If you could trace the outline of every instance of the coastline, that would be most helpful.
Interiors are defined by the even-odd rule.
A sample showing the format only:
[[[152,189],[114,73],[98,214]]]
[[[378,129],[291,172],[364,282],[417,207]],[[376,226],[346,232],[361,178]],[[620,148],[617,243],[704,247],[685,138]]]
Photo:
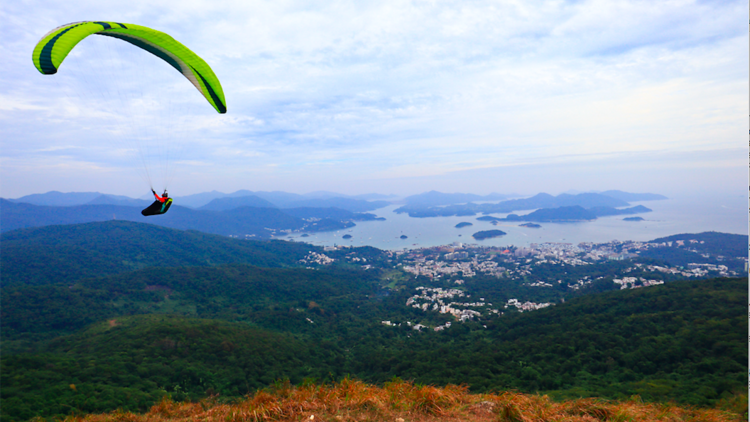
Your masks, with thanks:
[[[508,234],[502,237],[481,240],[483,246],[527,246],[532,243],[554,242],[559,243],[571,243],[590,242],[601,243],[618,240],[646,241],[661,237],[684,233],[698,233],[708,231],[738,234],[748,234],[746,198],[723,198],[715,199],[677,197],[664,200],[635,202],[630,205],[644,205],[654,211],[635,215],[643,217],[645,221],[635,222],[623,221],[621,216],[602,217],[590,222],[547,223],[540,228],[528,228],[509,223],[493,225],[488,221],[477,220],[481,215],[470,217],[463,216],[414,218],[392,212],[400,205],[392,205],[370,212],[387,220],[357,222],[356,226],[343,230],[330,232],[310,233],[306,238],[300,233],[275,237],[279,239],[299,241],[321,246],[345,245],[350,246],[370,246],[385,250],[397,250],[446,245],[456,242],[478,244],[471,236],[474,232],[499,228]],[[454,227],[461,222],[471,222],[472,226],[460,228]],[[346,233],[351,234],[353,238],[345,240],[341,238]],[[508,214],[492,214],[492,216],[502,218]],[[399,239],[404,234],[408,239]]]

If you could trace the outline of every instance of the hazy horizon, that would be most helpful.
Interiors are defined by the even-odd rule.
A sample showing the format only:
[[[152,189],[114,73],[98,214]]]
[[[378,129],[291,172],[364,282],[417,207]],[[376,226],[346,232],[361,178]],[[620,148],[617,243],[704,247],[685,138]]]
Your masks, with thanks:
[[[214,193],[219,193],[225,195],[231,195],[238,192],[245,191],[252,193],[266,192],[264,193],[277,192],[287,193],[310,197],[326,197],[330,196],[357,197],[372,195],[382,195],[384,200],[400,200],[412,196],[433,192],[444,194],[471,194],[481,196],[485,196],[493,194],[506,195],[510,198],[530,197],[539,194],[549,194],[555,196],[563,194],[575,195],[585,193],[601,193],[607,191],[620,191],[628,193],[641,194],[647,193],[664,195],[668,199],[674,198],[657,189],[633,191],[614,188],[610,189],[591,189],[587,190],[575,189],[570,189],[563,191],[556,191],[544,190],[524,192],[500,191],[477,192],[469,190],[443,190],[433,189],[400,194],[384,191],[360,191],[352,193],[346,193],[323,189],[312,191],[266,190],[253,190],[241,188],[242,189],[222,191],[218,189],[184,194],[179,192],[170,194],[171,197],[175,198]],[[48,194],[52,193],[71,194],[96,193],[104,195],[122,196],[137,199],[152,199],[151,191],[138,195],[131,195],[102,191],[92,191],[78,190],[62,191],[53,189],[39,192],[29,192],[16,197],[0,196],[0,198],[15,200],[28,196]],[[716,192],[696,192],[692,194],[678,191],[677,196],[683,198],[698,198],[704,196],[711,197],[748,198],[740,193],[720,191]],[[496,199],[489,202],[500,202],[506,199]],[[366,198],[370,201],[380,200],[380,198]]]
[[[351,195],[375,192],[403,196],[434,190],[443,192],[536,194],[613,189],[674,195],[747,195],[748,38],[745,2],[544,2],[532,4],[503,2],[441,3],[403,2],[312,4],[292,2],[131,1],[125,5],[88,1],[61,4],[46,0],[33,3],[7,2],[1,5],[4,67],[0,68],[0,124],[3,128],[0,152],[0,197],[12,198],[51,191],[99,192],[138,198],[149,193],[149,178],[157,190],[167,185],[174,197],[212,191],[281,191],[301,193],[325,190]],[[43,76],[32,66],[31,51],[42,36],[59,25],[89,19],[104,19],[147,26],[168,33],[205,59],[220,79],[226,96],[228,114],[218,115],[188,81],[159,59],[111,37],[90,36],[76,47],[55,75]],[[163,170],[157,156],[169,156]]]

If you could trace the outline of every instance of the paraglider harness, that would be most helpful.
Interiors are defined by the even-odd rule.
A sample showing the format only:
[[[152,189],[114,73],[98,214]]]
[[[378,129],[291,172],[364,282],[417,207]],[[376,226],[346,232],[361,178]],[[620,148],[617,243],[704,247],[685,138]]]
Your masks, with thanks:
[[[156,200],[148,207],[141,212],[143,216],[157,215],[166,213],[170,207],[172,203],[172,198],[169,198],[166,188],[163,193],[160,197],[152,188],[152,192],[154,195]]]

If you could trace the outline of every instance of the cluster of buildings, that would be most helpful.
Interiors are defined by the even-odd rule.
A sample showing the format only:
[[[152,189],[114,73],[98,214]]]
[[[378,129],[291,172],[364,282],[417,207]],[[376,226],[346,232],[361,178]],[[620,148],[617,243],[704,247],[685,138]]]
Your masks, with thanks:
[[[627,259],[637,257],[639,252],[654,248],[677,247],[698,253],[689,246],[703,241],[690,240],[654,243],[631,241],[614,241],[598,244],[586,242],[575,245],[571,243],[533,243],[526,247],[495,248],[457,244],[446,246],[391,252],[392,257],[402,264],[403,270],[416,276],[423,276],[433,279],[458,275],[465,277],[471,277],[482,274],[515,279],[533,277],[534,266],[545,264],[559,264],[573,266],[593,265],[598,262]],[[636,264],[637,268],[685,277],[702,277],[710,275],[727,276],[737,276],[727,266],[710,264],[689,264],[687,269]],[[549,288],[549,283],[541,281],[534,281],[529,285]],[[578,287],[589,283],[593,280],[579,280]]]
[[[332,264],[335,260],[331,258],[324,254],[317,253],[312,250],[307,256],[299,261],[301,263],[307,265],[313,264],[324,265]]]
[[[442,276],[449,276],[456,275],[460,272],[467,277],[473,277],[479,272],[497,275],[504,273],[506,269],[499,266],[497,262],[491,261],[478,261],[475,257],[469,261],[455,262],[448,262],[440,260],[430,260],[423,258],[417,258],[412,265],[404,265],[403,270],[417,276],[421,275],[430,278],[438,278]]]
[[[648,280],[641,277],[625,277],[621,279],[614,278],[613,283],[621,285],[620,289],[631,289],[635,288],[646,287],[655,285],[664,284],[664,282],[660,280]]]
[[[413,330],[420,331],[428,328],[430,328],[426,326],[421,324],[415,324],[409,321],[405,323],[409,328],[410,326]],[[402,325],[402,323],[394,323],[385,319],[384,321],[381,321],[382,324],[387,326],[398,327]],[[444,326],[450,327],[451,323],[447,321],[446,325],[439,326],[434,328],[435,331],[440,331],[446,327]]]
[[[695,277],[705,277],[709,275],[709,273],[718,273],[719,276],[736,276],[737,273],[729,270],[727,266],[723,265],[708,264],[690,263],[687,269],[681,268],[666,267],[654,265],[650,265],[636,264],[632,267],[625,270],[626,273],[637,269],[652,272],[656,272],[680,276],[688,278]]]
[[[499,310],[492,308],[492,303],[486,302],[484,298],[479,298],[479,302],[459,302],[452,299],[469,298],[464,291],[456,289],[449,289],[422,287],[417,288],[418,293],[409,298],[406,302],[406,306],[408,306],[425,311],[436,311],[445,314],[451,314],[457,321],[461,322],[481,316],[481,312],[471,308],[477,308],[488,312],[488,314],[502,314]],[[503,309],[507,309],[511,306],[515,307],[520,312],[540,309],[553,305],[550,303],[536,303],[528,301],[522,302],[515,298],[507,301]],[[450,323],[447,323],[444,328],[436,327],[436,331],[450,327]],[[389,325],[387,321],[383,321],[383,324]]]
[[[446,302],[450,299],[468,297],[463,291],[456,289],[428,288],[427,287],[416,287],[419,293],[407,299],[406,306],[410,306],[425,311],[431,310],[446,314],[450,314],[460,321],[470,320],[482,314],[474,309],[464,309],[467,307],[488,307],[492,305],[491,303],[486,303],[482,297],[479,302],[458,302],[454,301]]]
[[[550,303],[536,303],[527,301],[522,303],[516,299],[509,299],[505,305],[506,310],[510,306],[514,306],[521,312],[526,311],[530,311],[544,308],[553,305]]]
[[[409,250],[385,251],[392,265],[408,273],[435,281],[442,279],[448,280],[459,288],[417,287],[417,293],[407,299],[406,306],[426,312],[436,312],[452,315],[459,322],[475,319],[483,315],[502,314],[501,310],[514,309],[520,312],[531,311],[551,306],[551,303],[537,303],[510,298],[501,308],[496,309],[482,298],[472,301],[463,289],[466,279],[482,274],[522,281],[525,286],[541,288],[552,288],[564,283],[568,289],[577,290],[605,278],[609,278],[623,290],[663,284],[662,280],[652,279],[643,272],[652,272],[679,277],[692,278],[711,276],[737,276],[726,265],[693,263],[684,268],[635,263],[628,267],[619,266],[618,274],[606,275],[580,275],[573,279],[562,275],[567,272],[565,267],[594,266],[598,263],[637,257],[639,252],[654,248],[675,247],[699,253],[689,245],[703,243],[696,240],[654,243],[630,241],[615,241],[599,244],[583,242],[576,245],[569,243],[533,243],[526,247],[499,248],[456,243],[452,245]],[[311,251],[301,262],[308,264],[326,265],[335,262],[331,257]],[[345,261],[362,265],[366,269],[372,268],[365,258],[357,256],[356,251],[343,256]],[[550,265],[559,265],[554,271],[560,271],[559,277],[566,280],[550,278]],[[415,330],[428,329],[425,325],[406,322],[408,326]],[[451,322],[430,329],[438,331],[450,328]],[[402,325],[382,320],[383,325],[392,326]],[[333,251],[343,247],[326,247],[325,251]],[[546,275],[535,277],[535,273]]]
[[[503,313],[498,310],[492,308],[492,303],[486,302],[484,298],[479,298],[479,301],[472,302],[459,300],[470,298],[463,290],[422,287],[417,287],[418,293],[407,299],[406,305],[426,312],[433,311],[452,315],[456,321],[461,322],[474,319],[482,315],[482,311],[489,315],[494,314],[499,315]],[[515,307],[519,312],[530,311],[547,307],[553,305],[549,303],[536,303],[528,301],[522,302],[517,299],[511,299],[503,306],[505,310],[511,306]],[[433,331],[440,331],[451,327],[451,321],[444,324],[434,327]],[[416,330],[429,328],[423,325],[407,322],[406,324]],[[390,326],[401,326],[390,321],[382,321],[382,324]]]

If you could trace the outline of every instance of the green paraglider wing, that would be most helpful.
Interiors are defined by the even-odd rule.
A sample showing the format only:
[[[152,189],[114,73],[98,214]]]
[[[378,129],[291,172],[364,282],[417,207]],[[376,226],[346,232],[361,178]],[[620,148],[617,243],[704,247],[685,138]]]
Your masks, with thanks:
[[[113,22],[95,21],[84,21],[61,26],[53,30],[44,36],[35,47],[32,58],[36,68],[43,74],[55,74],[69,52],[82,40],[92,34],[114,37],[126,41],[151,53],[164,60],[181,73],[195,86],[212,106],[220,113],[226,113],[226,108],[224,94],[219,80],[206,62],[182,44],[167,34],[143,26]]]

